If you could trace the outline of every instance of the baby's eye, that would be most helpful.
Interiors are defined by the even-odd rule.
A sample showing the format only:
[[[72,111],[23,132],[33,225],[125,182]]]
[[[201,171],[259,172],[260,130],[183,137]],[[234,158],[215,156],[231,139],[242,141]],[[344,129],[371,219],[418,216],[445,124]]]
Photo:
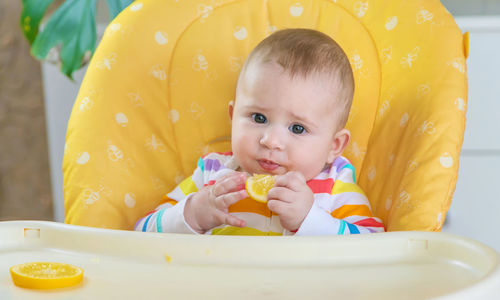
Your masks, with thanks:
[[[267,120],[265,116],[259,113],[254,113],[252,114],[252,118],[256,123],[260,123],[262,124],[267,122]]]
[[[305,128],[302,125],[298,124],[294,124],[289,127],[289,130],[295,134],[301,134],[305,132]]]

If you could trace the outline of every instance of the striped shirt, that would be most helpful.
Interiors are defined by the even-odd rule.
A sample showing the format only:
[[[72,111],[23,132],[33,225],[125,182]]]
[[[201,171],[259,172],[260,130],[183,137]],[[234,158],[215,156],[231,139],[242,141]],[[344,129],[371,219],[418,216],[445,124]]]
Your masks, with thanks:
[[[204,234],[248,235],[336,235],[383,232],[384,227],[380,219],[373,216],[367,198],[355,181],[354,167],[345,157],[339,157],[314,178],[307,182],[314,195],[314,202],[309,212],[298,230],[294,233],[288,231],[281,226],[279,216],[269,210],[266,203],[261,203],[248,198],[239,201],[228,208],[228,212],[246,221],[246,227],[240,228],[227,225],[222,225],[209,230]],[[211,153],[199,159],[197,167],[192,176],[188,177],[173,190],[164,197],[165,202],[137,222],[133,229],[138,231],[183,233],[196,233],[186,222],[183,215],[186,199],[203,187],[214,184],[217,179],[236,170],[239,166],[231,153]]]

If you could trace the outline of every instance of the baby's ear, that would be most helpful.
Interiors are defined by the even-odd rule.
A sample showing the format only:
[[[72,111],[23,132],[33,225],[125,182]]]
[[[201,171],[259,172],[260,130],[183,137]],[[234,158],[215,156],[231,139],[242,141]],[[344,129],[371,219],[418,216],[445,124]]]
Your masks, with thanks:
[[[230,101],[228,107],[229,114],[231,121],[233,117],[234,104],[234,101]]]
[[[337,157],[341,156],[347,145],[350,139],[350,131],[345,128],[344,128],[340,130],[335,134],[335,135],[332,142],[332,148],[329,154],[328,158],[327,163],[331,164]]]

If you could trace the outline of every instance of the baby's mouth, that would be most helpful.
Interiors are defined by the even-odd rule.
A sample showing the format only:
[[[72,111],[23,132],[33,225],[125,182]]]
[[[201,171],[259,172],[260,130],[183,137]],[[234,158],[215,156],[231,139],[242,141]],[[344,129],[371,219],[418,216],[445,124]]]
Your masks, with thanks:
[[[270,172],[276,170],[280,165],[272,161],[267,160],[263,159],[259,159],[261,160],[258,160],[260,167],[266,171]]]

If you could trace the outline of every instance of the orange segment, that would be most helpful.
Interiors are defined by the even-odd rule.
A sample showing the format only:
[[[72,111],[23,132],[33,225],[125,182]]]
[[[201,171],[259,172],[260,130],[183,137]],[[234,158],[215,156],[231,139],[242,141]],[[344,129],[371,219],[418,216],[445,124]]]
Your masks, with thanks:
[[[269,190],[274,186],[275,182],[275,176],[262,174],[258,174],[248,178],[245,184],[245,188],[249,196],[253,199],[259,202],[263,202],[263,203],[267,202],[267,195]]]
[[[11,276],[15,285],[25,288],[38,289],[47,289],[67,287],[75,285],[81,282],[83,278],[83,269],[69,264],[52,262],[32,262],[13,266],[10,269]]]

